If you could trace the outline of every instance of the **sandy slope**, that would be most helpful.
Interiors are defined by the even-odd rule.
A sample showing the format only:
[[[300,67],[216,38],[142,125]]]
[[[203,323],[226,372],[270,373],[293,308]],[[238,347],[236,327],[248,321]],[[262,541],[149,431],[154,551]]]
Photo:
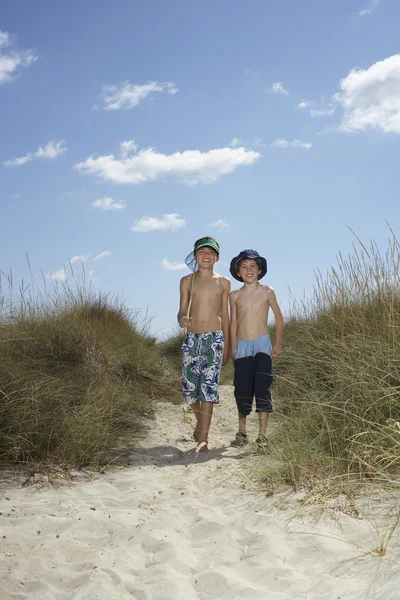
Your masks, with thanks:
[[[283,498],[252,492],[249,484],[244,488],[245,474],[254,459],[251,449],[245,452],[227,447],[236,429],[236,417],[231,387],[224,387],[222,405],[216,410],[212,426],[213,450],[194,460],[190,426],[182,422],[182,408],[163,403],[141,447],[133,451],[131,468],[110,472],[93,480],[40,489],[3,485],[0,498],[0,596],[1,600],[18,599],[135,600],[312,600],[399,599],[400,536],[396,533],[384,558],[366,557],[359,559],[365,549],[374,550],[376,544],[369,520],[342,516],[339,523],[327,517],[315,522],[311,515],[289,521],[296,506],[295,498],[285,504]],[[377,514],[382,506],[382,499],[375,495],[371,501]]]

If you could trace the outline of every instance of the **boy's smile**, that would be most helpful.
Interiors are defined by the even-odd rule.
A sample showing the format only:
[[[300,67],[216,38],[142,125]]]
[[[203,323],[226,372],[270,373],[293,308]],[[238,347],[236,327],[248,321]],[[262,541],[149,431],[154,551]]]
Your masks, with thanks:
[[[250,260],[243,261],[239,268],[239,272],[238,273],[242,280],[247,283],[251,283],[258,280],[258,277],[261,271],[259,267],[255,261],[250,259]]]
[[[196,258],[199,265],[208,266],[213,265],[218,261],[218,256],[216,252],[210,247],[204,246],[199,249],[196,253]]]

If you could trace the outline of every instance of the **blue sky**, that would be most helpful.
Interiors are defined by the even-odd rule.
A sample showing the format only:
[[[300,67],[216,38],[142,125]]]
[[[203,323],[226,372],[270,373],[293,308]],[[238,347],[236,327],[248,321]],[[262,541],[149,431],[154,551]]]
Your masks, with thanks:
[[[354,241],[348,225],[365,241],[374,238],[383,250],[389,234],[385,219],[399,232],[400,68],[400,5],[397,0],[338,0],[334,2],[286,0],[224,0],[182,1],[162,0],[106,2],[102,0],[79,2],[3,0],[0,15],[0,270],[12,269],[15,282],[28,277],[27,254],[39,289],[42,270],[48,280],[63,280],[70,259],[76,272],[83,268],[96,289],[118,295],[128,305],[152,316],[152,331],[163,337],[175,325],[180,277],[188,272],[181,264],[197,238],[209,233],[220,241],[222,256],[217,270],[227,276],[229,260],[245,248],[255,248],[268,259],[269,270],[264,282],[273,286],[284,311],[288,311],[291,295],[300,300],[312,291],[315,269],[326,273],[339,251],[347,255]]]

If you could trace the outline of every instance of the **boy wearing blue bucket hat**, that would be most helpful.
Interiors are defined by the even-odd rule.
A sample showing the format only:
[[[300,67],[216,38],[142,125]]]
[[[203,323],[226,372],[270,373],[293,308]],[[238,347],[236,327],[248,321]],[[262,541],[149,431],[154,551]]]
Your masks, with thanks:
[[[283,318],[273,288],[259,283],[267,272],[267,261],[254,250],[246,249],[231,260],[230,272],[233,277],[244,284],[240,289],[230,293],[230,310],[231,314],[230,333],[231,349],[235,367],[234,390],[239,416],[239,430],[232,445],[240,447],[248,443],[246,419],[251,412],[254,398],[259,416],[259,434],[256,440],[257,448],[267,449],[267,440],[266,436],[269,414],[273,411],[270,387],[272,383],[272,358],[279,357],[283,331]],[[275,317],[276,325],[276,338],[274,347],[272,347],[268,330],[268,315],[270,307]]]
[[[196,419],[194,438],[197,444],[195,452],[206,452],[208,448],[208,436],[214,404],[219,404],[218,390],[221,368],[229,359],[229,325],[228,300],[230,289],[230,280],[214,272],[214,265],[219,259],[220,247],[215,239],[208,236],[195,241],[193,250],[184,261],[193,273],[182,278],[180,285],[180,306],[178,316],[178,323],[186,332],[182,348],[182,373],[183,395],[187,404],[194,412]]]

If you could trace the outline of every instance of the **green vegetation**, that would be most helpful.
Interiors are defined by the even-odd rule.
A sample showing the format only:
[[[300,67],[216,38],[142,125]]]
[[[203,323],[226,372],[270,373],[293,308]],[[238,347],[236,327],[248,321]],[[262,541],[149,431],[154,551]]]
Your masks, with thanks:
[[[352,256],[338,259],[338,264],[324,278],[318,273],[312,299],[293,310],[285,325],[283,353],[275,364],[276,378],[273,389],[276,411],[271,424],[272,456],[259,458],[265,482],[285,481],[298,488],[315,481],[390,480],[400,469],[400,246],[392,234],[387,254],[382,256],[373,242],[367,247],[358,240]],[[85,290],[85,286],[59,286],[40,294],[29,293],[23,287],[14,299],[11,278],[0,279],[0,461],[33,462],[49,458],[77,465],[105,463],[116,449],[121,449],[143,430],[143,416],[153,413],[153,399],[167,399],[180,402],[180,356],[183,333],[178,331],[160,345],[148,334],[148,323],[114,299]],[[232,383],[232,366],[230,362],[223,370],[222,383]]]
[[[352,481],[370,479],[384,481],[399,473],[400,462],[400,254],[397,240],[393,234],[387,253],[382,257],[374,241],[367,247],[357,240],[353,255],[345,259],[339,255],[338,264],[324,279],[318,274],[313,296],[309,302],[299,307],[285,325],[283,355],[275,365],[277,376],[274,387],[277,410],[273,440],[274,451],[281,460],[279,474],[296,487],[302,486],[315,477],[343,480],[343,474]],[[275,472],[269,472],[266,466],[265,480],[277,477],[276,465]]]
[[[178,378],[174,369],[166,358],[162,356],[154,339],[148,333],[148,324],[115,299],[85,290],[85,286],[53,286],[42,294],[29,292],[22,286],[15,300],[11,277],[3,277],[0,281],[0,459],[3,464],[8,461],[23,462],[39,462],[47,459],[64,461],[79,467],[85,464],[105,464],[114,452],[133,442],[133,435],[139,435],[143,427],[143,416],[153,413],[153,399],[174,399],[178,386]]]
[[[159,343],[159,347],[161,354],[169,359],[173,364],[178,374],[181,372],[182,364],[182,355],[181,350],[184,339],[184,334],[183,330],[177,327],[175,331],[166,339]],[[181,388],[178,389],[181,391]]]

